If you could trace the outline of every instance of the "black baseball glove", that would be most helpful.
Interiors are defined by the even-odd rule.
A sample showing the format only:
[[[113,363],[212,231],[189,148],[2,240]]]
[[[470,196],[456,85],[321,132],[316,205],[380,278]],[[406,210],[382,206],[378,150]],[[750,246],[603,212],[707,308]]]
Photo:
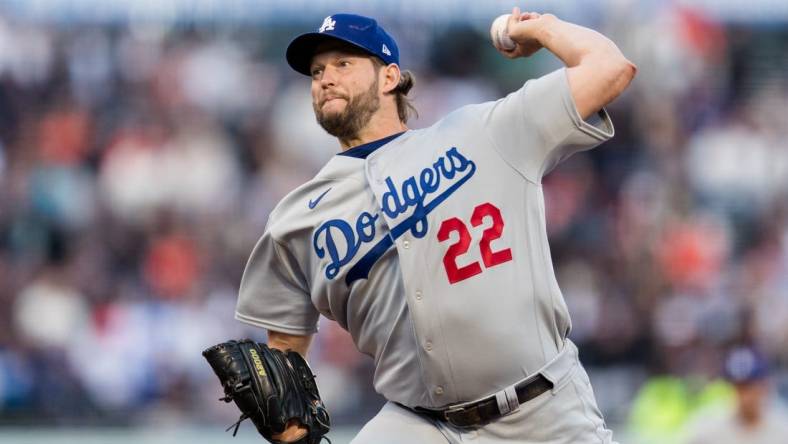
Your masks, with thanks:
[[[247,418],[251,419],[260,434],[269,441],[278,444],[283,442],[271,438],[284,431],[290,421],[296,420],[307,429],[307,434],[294,443],[302,444],[318,444],[330,428],[329,416],[320,398],[314,375],[306,362],[299,353],[292,351],[283,352],[248,339],[238,341],[232,340],[208,348],[202,353],[218,377],[224,389],[225,397],[219,400],[227,402],[234,401],[242,413],[238,421],[228,431],[235,426],[234,437],[241,422]]]

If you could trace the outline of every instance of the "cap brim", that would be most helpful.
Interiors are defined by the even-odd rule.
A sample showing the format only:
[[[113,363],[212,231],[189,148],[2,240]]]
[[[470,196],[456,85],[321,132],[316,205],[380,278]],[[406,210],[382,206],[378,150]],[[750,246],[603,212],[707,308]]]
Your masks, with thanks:
[[[295,38],[289,45],[286,51],[286,59],[289,65],[296,71],[307,76],[311,76],[310,67],[312,58],[319,44],[329,40],[340,41],[373,55],[368,49],[349,40],[333,35],[315,32],[301,35]]]

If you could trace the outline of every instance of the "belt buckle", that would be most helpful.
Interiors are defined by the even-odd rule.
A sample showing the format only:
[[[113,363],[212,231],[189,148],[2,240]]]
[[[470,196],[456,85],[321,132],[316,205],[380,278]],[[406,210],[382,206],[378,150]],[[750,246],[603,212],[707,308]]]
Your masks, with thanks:
[[[458,424],[457,422],[453,421],[450,415],[452,415],[465,412],[469,410],[467,405],[454,406],[456,407],[449,408],[443,411],[443,416],[446,421],[450,424],[456,427],[461,428],[468,428],[477,425],[473,423],[471,424]]]

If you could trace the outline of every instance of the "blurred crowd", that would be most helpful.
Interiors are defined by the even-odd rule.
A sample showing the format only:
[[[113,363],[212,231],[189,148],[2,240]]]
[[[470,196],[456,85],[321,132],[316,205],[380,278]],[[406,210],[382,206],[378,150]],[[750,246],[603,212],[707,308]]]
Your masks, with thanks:
[[[235,420],[235,410],[216,401],[220,387],[199,354],[203,348],[231,337],[265,338],[264,332],[233,321],[235,297],[245,261],[262,232],[270,209],[284,194],[313,175],[340,147],[314,123],[307,79],[287,69],[282,52],[290,37],[310,26],[264,27],[245,25],[140,23],[107,25],[36,24],[0,17],[0,422],[7,424],[128,424]],[[640,69],[632,89],[610,107],[617,137],[596,150],[574,156],[544,179],[548,225],[557,276],[573,318],[572,338],[578,343],[603,409],[617,423],[624,423],[644,384],[656,375],[712,380],[721,374],[722,355],[733,345],[757,346],[771,361],[777,389],[788,387],[788,121],[788,36],[777,28],[722,25],[693,12],[667,6],[648,18],[629,10],[589,25],[611,37]],[[396,18],[381,20],[399,40],[404,67],[415,72],[414,102],[420,116],[410,126],[425,127],[458,106],[497,98],[559,65],[548,53],[515,63],[497,55],[488,42],[485,24],[463,23],[415,28]],[[338,423],[358,423],[373,415],[382,400],[371,391],[371,360],[357,353],[346,334],[332,322],[324,322],[310,358],[328,405]]]

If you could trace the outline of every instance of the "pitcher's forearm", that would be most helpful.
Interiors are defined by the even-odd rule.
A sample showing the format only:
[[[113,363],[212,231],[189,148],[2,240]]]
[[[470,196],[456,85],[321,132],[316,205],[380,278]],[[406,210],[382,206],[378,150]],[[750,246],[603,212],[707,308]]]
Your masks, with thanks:
[[[629,86],[637,71],[636,66],[626,58],[612,41],[603,35],[593,30],[561,20],[550,14],[544,14],[532,19],[521,21],[510,27],[510,35],[514,41],[535,41],[558,57],[567,67],[567,75],[573,99],[580,115],[584,120],[615,99]]]
[[[294,335],[268,330],[268,346],[272,348],[278,349],[283,351],[289,349],[297,352],[305,357],[312,342],[313,335]]]
[[[609,39],[600,33],[582,26],[564,21],[550,14],[543,14],[538,20],[542,21],[537,37],[540,43],[559,58],[568,67],[573,67],[578,65],[589,58],[603,58],[615,61],[622,61],[626,59],[616,45]]]

